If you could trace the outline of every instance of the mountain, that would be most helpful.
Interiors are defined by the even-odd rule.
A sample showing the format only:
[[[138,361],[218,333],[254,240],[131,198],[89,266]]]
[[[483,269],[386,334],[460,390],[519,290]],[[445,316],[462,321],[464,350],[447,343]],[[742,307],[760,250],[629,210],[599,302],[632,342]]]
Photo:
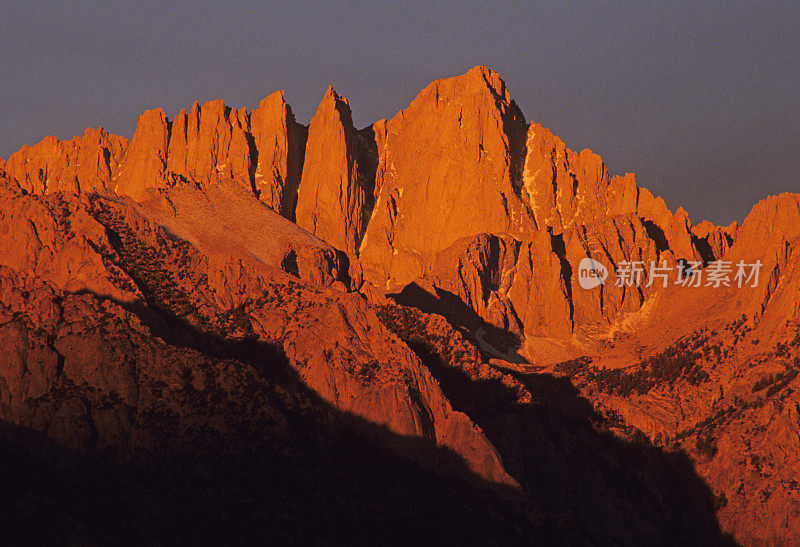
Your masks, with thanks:
[[[682,207],[673,212],[629,174],[614,177],[591,150],[572,151],[549,129],[527,121],[496,72],[477,66],[463,75],[433,82],[396,116],[357,130],[348,100],[329,87],[308,127],[297,122],[281,91],[268,95],[252,113],[213,100],[170,118],[160,109],[144,112],[130,141],[99,128],[64,142],[50,136],[0,162],[0,416],[10,492],[0,510],[20,540],[110,541],[125,535],[145,541],[216,540],[272,534],[286,541],[395,541],[399,525],[420,536],[431,528],[442,543],[471,540],[613,543],[789,543],[800,540],[798,353],[800,194],[774,195],[757,204],[742,225],[693,224]],[[738,263],[760,266],[760,282],[736,283]],[[605,282],[585,289],[586,261],[608,273]],[[673,281],[712,279],[726,263],[731,270],[728,285]],[[625,278],[633,263],[642,265],[638,285]]]

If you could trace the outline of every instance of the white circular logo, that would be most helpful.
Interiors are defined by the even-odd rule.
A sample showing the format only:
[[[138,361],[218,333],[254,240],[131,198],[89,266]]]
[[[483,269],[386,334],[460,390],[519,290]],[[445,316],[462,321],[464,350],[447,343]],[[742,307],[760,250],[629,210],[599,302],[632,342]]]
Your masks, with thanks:
[[[579,264],[578,273],[578,278],[581,288],[588,290],[592,289],[603,284],[608,276],[608,270],[603,264],[589,257],[584,257]]]

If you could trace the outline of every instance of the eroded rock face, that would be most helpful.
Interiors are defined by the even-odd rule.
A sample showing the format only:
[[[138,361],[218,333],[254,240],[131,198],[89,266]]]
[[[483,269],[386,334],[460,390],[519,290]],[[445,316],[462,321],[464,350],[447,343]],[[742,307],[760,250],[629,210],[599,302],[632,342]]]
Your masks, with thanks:
[[[567,341],[575,334],[611,328],[624,314],[637,311],[657,290],[649,286],[649,271],[642,276],[643,289],[615,285],[617,265],[624,262],[664,263],[673,267],[679,259],[695,262],[701,259],[686,211],[670,212],[663,200],[638,187],[632,174],[611,178],[601,158],[587,149],[580,153],[571,151],[549,130],[535,123],[528,126],[496,73],[479,66],[462,76],[435,82],[422,91],[409,107],[389,121],[375,126],[378,161],[376,184],[377,202],[361,245],[359,259],[369,285],[398,293],[407,283],[421,279],[457,296],[490,325],[517,333],[532,352],[528,357],[540,356],[535,338]],[[587,256],[603,263],[612,273],[605,286],[591,293],[579,288],[578,265]],[[503,248],[519,250],[497,256],[497,242],[503,241]],[[465,241],[476,251],[463,257]]]
[[[290,106],[285,102],[283,91],[278,91],[263,99],[258,108],[253,111],[250,118],[253,141],[258,154],[258,160],[255,167],[253,184],[258,197],[272,209],[288,219],[293,220],[303,163],[305,144],[307,137],[307,128],[296,122]]]
[[[296,123],[280,91],[266,98],[251,115],[214,100],[168,120],[160,109],[143,113],[130,145],[99,128],[67,142],[48,138],[0,163],[0,407],[1,419],[35,430],[76,452],[160,445],[172,432],[245,430],[256,436],[278,434],[266,423],[289,423],[304,405],[324,405],[370,430],[394,453],[461,477],[473,475],[547,503],[613,541],[631,544],[684,523],[682,490],[662,504],[676,478],[651,471],[671,467],[674,447],[686,451],[712,490],[707,503],[691,507],[704,515],[716,500],[723,527],[745,542],[795,541],[799,511],[796,493],[800,315],[800,197],[789,193],[759,202],[742,226],[693,225],[684,208],[672,213],[662,199],[637,186],[634,176],[611,177],[598,154],[572,151],[547,128],[525,122],[496,73],[478,66],[462,76],[432,83],[399,115],[357,132],[346,100],[329,89],[308,129]],[[638,287],[617,283],[615,268],[625,262],[664,263],[673,271],[682,259],[710,267],[718,259],[762,263],[759,285],[750,287],[662,288],[645,268]],[[592,488],[570,481],[570,487],[593,500],[591,510],[569,511],[562,482],[550,483],[542,471],[576,453],[602,456],[570,459],[571,477],[593,476]],[[642,491],[616,491],[605,457],[614,469],[636,460],[630,483],[655,483],[644,524],[638,512]],[[580,286],[579,264],[589,256],[609,268],[607,283],[590,291]],[[268,398],[288,386],[309,391],[287,410]],[[567,374],[589,403],[563,393],[565,378]],[[152,427],[163,405],[169,408],[169,427]],[[293,379],[275,389],[276,369]],[[548,406],[553,393],[574,406]],[[605,512],[596,510],[608,499],[621,500]],[[619,522],[638,523],[620,536]],[[231,420],[227,404],[243,408]]]
[[[485,321],[484,329],[492,327],[517,335],[516,349],[530,360],[566,360],[572,351],[566,345],[575,334],[587,339],[608,332],[618,318],[636,311],[662,287],[661,281],[650,284],[651,272],[642,270],[640,287],[619,283],[613,266],[626,261],[645,264],[665,262],[671,269],[676,266],[675,252],[659,247],[637,216],[608,217],[591,225],[568,229],[558,235],[548,230],[537,231],[531,240],[519,240],[509,236],[480,235],[462,240],[436,255],[422,277],[434,286],[455,296]],[[609,273],[605,284],[592,290],[583,289],[579,277],[579,265],[586,256],[608,266]],[[506,352],[503,342],[494,349]]]
[[[771,343],[786,342],[785,338],[793,339],[790,333],[800,310],[800,299],[796,287],[800,281],[797,262],[800,232],[800,194],[783,193],[777,196],[771,196],[756,204],[737,232],[735,241],[724,257],[731,262],[735,273],[740,262],[747,264],[760,263],[760,267],[757,286],[749,288],[739,299],[743,313],[759,321],[762,326],[762,336],[767,337]],[[754,280],[743,284],[747,286],[754,284]]]
[[[738,255],[757,255],[764,251],[765,246],[772,250],[780,249],[783,244],[800,236],[800,226],[798,222],[800,207],[800,199],[797,194],[784,193],[777,196],[771,196],[764,199],[754,206],[752,210],[736,233],[736,239],[733,247]]]
[[[217,185],[232,181],[252,192],[252,177],[251,164],[255,162],[255,150],[249,130],[249,117],[244,109],[236,111],[217,100],[209,102],[200,107],[196,102],[189,113],[181,111],[171,123],[160,109],[145,112],[140,119],[130,146],[116,175],[116,191],[122,195],[128,195],[137,200],[144,199],[149,189],[166,188],[180,180]]]
[[[118,169],[114,174],[114,191],[121,195],[127,195],[137,199],[143,198],[148,188],[160,188],[167,187],[169,178],[166,173],[169,138],[169,127],[167,118],[161,109],[147,110],[140,117],[134,134]]]
[[[77,292],[81,290],[87,290],[123,301],[128,301],[136,297],[135,285],[121,281],[125,277],[119,269],[104,262],[99,250],[112,248],[104,226],[97,222],[86,210],[86,202],[83,198],[69,197],[59,193],[45,196],[37,196],[26,194],[15,184],[0,186],[0,256],[1,265],[66,291]]]
[[[432,254],[445,249],[459,239],[481,233],[516,233],[533,226],[533,222],[517,196],[515,185],[521,165],[517,160],[525,129],[524,117],[509,96],[504,84],[497,74],[482,67],[476,67],[463,76],[437,81],[425,88],[410,105],[385,124],[378,150],[377,202],[360,249],[360,257],[367,280],[380,287],[393,287],[407,283],[421,275]]]
[[[269,95],[251,115],[243,108],[235,110],[216,99],[200,106],[196,101],[189,112],[181,110],[171,122],[160,109],[145,112],[140,119],[130,146],[110,169],[108,178],[114,181],[113,188],[118,194],[132,196],[136,201],[145,199],[149,190],[165,189],[183,181],[204,186],[234,185],[259,197],[263,203],[286,218],[293,220],[303,161],[306,136],[306,127],[296,123],[290,107],[285,103],[282,91]]]
[[[793,449],[800,424],[796,419],[800,355],[797,350],[800,339],[800,267],[798,247],[799,195],[784,194],[766,199],[756,205],[741,227],[716,228],[704,222],[693,229],[693,236],[711,241],[720,236],[727,238],[710,248],[712,261],[720,258],[731,266],[730,286],[671,287],[664,291],[621,332],[600,351],[589,351],[584,359],[557,364],[553,371],[569,375],[585,396],[624,427],[636,427],[658,446],[691,454],[696,469],[715,494],[721,526],[745,544],[796,542],[800,504],[795,485],[797,463]],[[745,263],[748,274],[755,263],[761,264],[758,279],[735,280],[739,262]],[[704,280],[714,266],[711,262],[699,273]]]
[[[487,323],[502,331],[508,331],[522,339],[525,334],[547,336],[570,336],[572,320],[567,294],[570,288],[565,285],[561,262],[553,251],[551,236],[542,230],[533,241],[522,242],[508,236],[502,237],[486,235],[463,239],[437,255],[424,277],[436,287],[454,295],[472,309]]]
[[[190,242],[208,256],[225,258],[234,257],[249,261],[254,260],[284,271],[312,284],[337,288],[342,291],[356,289],[357,283],[349,277],[349,262],[345,254],[310,234],[261,203],[256,196],[234,185],[210,185],[201,189],[190,183],[177,183],[172,187],[153,194],[139,204],[160,225],[179,238]]]
[[[374,184],[374,176],[369,173],[368,143],[362,142],[362,137],[353,126],[349,102],[329,87],[309,126],[302,180],[298,192],[296,219],[298,225],[337,248],[344,250],[354,257],[365,230]]]
[[[107,192],[111,190],[112,175],[121,160],[128,143],[125,138],[111,134],[101,127],[97,129],[87,128],[82,137],[75,137],[68,141],[61,141],[53,137],[47,137],[34,146],[26,146],[11,156],[3,168],[9,175],[17,180],[23,188],[30,192],[43,194],[57,192]]]
[[[702,257],[707,261],[722,258],[730,248],[736,236],[738,229],[738,223],[734,222],[726,227],[719,227],[708,221],[703,221],[697,225],[692,227],[692,236],[696,239],[695,244]]]
[[[582,258],[591,257],[612,270],[625,261],[710,261],[728,250],[733,235],[712,226],[694,230],[683,208],[672,214],[662,199],[637,186],[633,175],[611,177],[599,156],[588,150],[573,152],[549,130],[537,124],[527,125],[497,73],[478,66],[464,75],[431,83],[401,114],[357,132],[353,126],[349,102],[330,88],[307,130],[295,122],[281,91],[268,96],[251,115],[214,100],[179,113],[171,123],[160,110],[145,112],[118,168],[110,173],[118,193],[155,204],[169,188],[198,186],[201,192],[255,197],[336,249],[346,252],[348,264],[334,267],[346,270],[354,289],[364,280],[374,289],[395,291],[420,278],[456,295],[488,323],[525,339],[546,338],[564,341],[587,331],[609,329],[626,314],[636,311],[657,291],[607,285],[592,293],[580,289],[576,272]],[[505,264],[485,250],[466,260],[456,259],[467,240],[475,247],[502,240],[517,250]],[[482,281],[479,297],[475,291],[473,267]]]
[[[551,227],[557,232],[579,225],[590,224],[596,220],[612,214],[628,214],[636,211],[636,185],[631,174],[621,178],[615,178],[612,184],[602,159],[588,149],[578,153],[568,149],[563,142],[548,129],[533,122],[527,132],[526,153],[521,192],[524,200],[528,202],[539,228]]]
[[[255,160],[251,144],[252,138],[249,134],[249,118],[245,109],[235,110],[228,107],[220,100],[206,102],[201,108],[195,101],[190,112],[181,111],[173,120],[170,135],[167,162],[167,171],[191,181],[219,184],[223,181],[232,180],[251,188],[251,165]]]

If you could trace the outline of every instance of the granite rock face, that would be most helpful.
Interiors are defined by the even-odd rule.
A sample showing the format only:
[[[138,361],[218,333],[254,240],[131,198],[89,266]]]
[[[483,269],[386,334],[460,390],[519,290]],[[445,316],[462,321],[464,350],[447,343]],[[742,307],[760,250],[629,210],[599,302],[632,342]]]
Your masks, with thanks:
[[[249,128],[248,114],[244,109],[234,110],[228,107],[220,100],[213,100],[200,106],[195,101],[189,113],[182,111],[176,116],[171,125],[167,161],[167,171],[184,179],[207,183],[233,180],[250,187],[251,165],[254,161],[250,142],[252,138],[247,132]]]
[[[296,122],[290,106],[285,101],[283,91],[278,91],[263,99],[258,108],[253,111],[250,117],[251,133],[258,156],[253,175],[253,184],[255,192],[261,200],[272,209],[288,219],[293,220],[303,165],[305,142],[307,137],[307,128]]]
[[[127,195],[137,199],[143,198],[149,188],[162,188],[167,186],[170,179],[166,171],[169,140],[169,124],[164,112],[160,109],[145,111],[137,122],[136,129],[119,167],[113,175],[114,185],[114,191],[121,195]]]
[[[744,544],[792,543],[798,541],[797,524],[800,512],[796,487],[797,463],[794,449],[800,424],[797,419],[800,354],[797,347],[800,340],[800,255],[798,251],[799,195],[783,194],[765,199],[755,206],[740,227],[714,228],[701,222],[693,234],[708,241],[711,252],[721,252],[722,259],[698,271],[703,282],[694,287],[668,287],[601,351],[588,352],[583,361],[554,365],[555,372],[567,373],[587,398],[627,427],[635,427],[662,448],[690,453],[697,471],[714,491],[721,526]],[[713,272],[719,267],[729,268],[729,283],[707,284]],[[737,277],[741,266],[744,277]]]
[[[145,365],[147,354],[96,333],[87,338],[71,334],[81,326],[81,310],[67,313],[64,306],[88,307],[97,310],[85,314],[108,313],[137,330],[137,338],[152,336],[173,344],[190,343],[184,337],[210,337],[237,343],[249,340],[272,347],[286,358],[301,382],[333,408],[385,428],[395,436],[417,438],[462,454],[471,472],[493,483],[515,487],[517,482],[504,471],[498,453],[465,414],[453,410],[434,379],[412,351],[384,328],[375,313],[357,293],[348,292],[342,283],[326,289],[324,277],[307,284],[257,254],[238,251],[234,242],[225,249],[209,244],[209,236],[195,230],[188,237],[195,240],[195,246],[165,231],[142,207],[129,200],[106,199],[95,195],[34,195],[21,193],[8,181],[2,195],[0,226],[2,253],[3,306],[9,317],[24,313],[24,329],[55,330],[53,350],[26,350],[27,331],[12,328],[4,346],[2,399],[10,402],[1,419],[36,429],[37,419],[51,423],[57,416],[35,416],[29,405],[63,380],[90,387],[135,407],[139,386],[135,369]],[[59,426],[58,440],[73,439],[72,448],[93,449],[92,443],[134,434],[123,424],[94,423],[92,415],[80,415]],[[430,466],[426,455],[401,444],[391,447]],[[286,242],[300,238],[290,234],[281,236]],[[183,363],[190,368],[198,366],[190,360]]]
[[[201,106],[196,101],[188,113],[184,109],[170,122],[161,110],[149,111],[142,115],[131,143],[115,176],[117,193],[143,200],[148,189],[166,188],[180,181],[206,185],[236,184],[259,197],[270,208],[288,218],[293,218],[297,188],[302,167],[305,132],[303,127],[295,122],[291,109],[284,101],[282,92],[276,92],[263,100],[258,108],[250,115],[244,108],[234,110],[219,100],[210,101]]]
[[[105,192],[112,190],[111,183],[112,175],[116,170],[128,143],[126,139],[109,133],[101,127],[97,129],[87,128],[82,137],[75,137],[68,141],[60,141],[54,137],[47,137],[34,146],[26,146],[11,156],[2,168],[26,190],[33,193],[73,192],[77,193],[94,191]]]
[[[374,175],[369,169],[369,146],[354,127],[349,102],[329,87],[309,126],[302,180],[300,184],[295,215],[298,225],[337,248],[344,250],[354,257],[366,227],[366,223],[373,197]]]
[[[484,233],[518,234],[535,226],[529,212],[519,198],[517,184],[521,168],[521,151],[524,144],[525,122],[522,114],[510,98],[504,84],[497,74],[482,67],[476,67],[463,76],[437,81],[422,90],[410,106],[386,122],[378,153],[379,161],[376,182],[377,200],[360,249],[360,258],[367,280],[377,286],[390,288],[406,284],[421,275],[433,254],[443,250],[462,238]]]
[[[692,224],[686,209],[670,210],[664,200],[638,185],[634,175],[612,176],[599,154],[573,151],[547,127],[527,122],[497,73],[477,66],[463,75],[433,82],[396,116],[357,130],[348,101],[329,87],[308,127],[297,122],[281,91],[268,95],[252,113],[213,100],[168,118],[160,108],[143,113],[130,142],[101,128],[64,142],[50,136],[0,162],[0,419],[10,426],[24,428],[76,454],[143,455],[175,442],[191,451],[216,435],[281,447],[290,424],[337,432],[331,445],[355,438],[433,475],[484,487],[530,505],[500,516],[516,531],[553,519],[559,532],[577,541],[632,544],[659,538],[721,542],[720,527],[745,543],[796,542],[800,507],[796,487],[800,319],[800,199],[796,193],[770,197],[757,204],[742,225]],[[716,268],[760,263],[760,283],[678,286],[676,276],[707,279]],[[589,257],[607,271],[604,284],[588,287],[583,282]],[[638,284],[625,281],[624,269],[639,264]],[[670,272],[665,280],[651,264]]]

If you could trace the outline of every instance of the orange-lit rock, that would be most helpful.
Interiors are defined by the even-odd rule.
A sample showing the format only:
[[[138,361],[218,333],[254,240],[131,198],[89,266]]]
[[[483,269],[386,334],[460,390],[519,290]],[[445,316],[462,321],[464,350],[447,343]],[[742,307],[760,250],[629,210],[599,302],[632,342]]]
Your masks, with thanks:
[[[168,178],[166,173],[169,138],[169,125],[164,112],[160,109],[145,111],[139,119],[133,136],[119,167],[114,174],[114,189],[118,194],[127,195],[139,200],[145,195],[148,188],[159,188],[168,186]]]
[[[261,201],[286,218],[293,220],[302,169],[307,129],[296,122],[290,106],[285,102],[283,91],[278,91],[266,97],[252,113],[250,117],[251,132],[258,157],[254,172],[254,188]]]
[[[652,222],[662,230],[667,231],[672,221],[673,216],[667,207],[662,197],[654,197],[652,193],[645,188],[640,187],[638,192],[637,213],[639,217]]]
[[[167,162],[167,170],[188,180],[218,184],[224,181],[233,180],[251,189],[251,152],[248,115],[244,110],[237,111],[225,106],[221,100],[213,100],[206,103],[201,107],[195,102],[190,112],[181,111],[172,123]]]
[[[296,220],[298,225],[337,248],[344,250],[354,256],[366,227],[367,205],[370,201],[374,182],[367,171],[366,147],[353,125],[349,102],[329,87],[309,126],[302,177],[297,197]]]
[[[377,286],[391,287],[409,282],[422,273],[432,254],[448,247],[461,238],[483,233],[518,233],[533,226],[532,218],[517,196],[516,184],[522,165],[521,154],[526,126],[522,114],[510,98],[504,84],[497,74],[483,67],[476,67],[463,76],[436,81],[421,91],[411,105],[385,124],[385,140],[378,149],[379,162],[376,186],[380,191],[360,249],[360,258],[367,279]]]
[[[670,221],[669,229],[665,235],[670,249],[674,254],[676,258],[682,258],[688,260],[701,260],[700,256],[694,248],[691,237],[691,223],[685,210],[680,206],[675,213],[671,222]]]
[[[516,489],[516,481],[504,471],[498,452],[465,414],[454,410],[430,372],[406,345],[390,334],[360,295],[322,286],[322,278],[308,285],[269,262],[265,248],[238,249],[235,238],[225,247],[214,244],[213,236],[178,218],[169,226],[194,243],[174,237],[150,218],[146,209],[127,200],[80,196],[21,194],[9,182],[0,195],[0,294],[3,298],[2,319],[24,309],[25,321],[12,325],[0,320],[0,399],[8,403],[0,411],[2,419],[30,427],[35,414],[30,405],[59,381],[67,380],[133,404],[141,386],[133,369],[150,365],[160,343],[142,321],[172,342],[191,339],[195,330],[208,340],[220,336],[234,346],[247,340],[279,349],[304,386],[330,406],[393,433],[461,454],[468,472]],[[92,416],[70,414],[46,420],[60,425],[52,430],[55,439],[81,451],[92,450],[97,438],[126,442],[137,433],[132,425],[96,422]],[[264,214],[270,218],[279,243],[311,246],[326,247],[251,198]],[[391,449],[435,469],[438,463],[413,443],[385,441]],[[27,349],[29,327],[59,332],[52,347]],[[111,319],[113,331],[125,339],[114,342],[93,330],[94,323]],[[454,467],[449,471],[466,478],[465,470]],[[200,363],[190,360],[182,364],[193,369]],[[219,208],[223,197],[213,202]]]
[[[4,168],[8,174],[17,179],[23,188],[31,192],[43,194],[61,191],[72,192],[89,192],[93,191],[106,192],[110,190],[112,175],[121,159],[128,143],[126,139],[109,133],[101,127],[97,129],[87,128],[82,137],[75,137],[67,141],[61,141],[51,135],[35,145],[24,147],[9,158]]]
[[[600,157],[589,150],[578,153],[566,148],[563,142],[548,129],[534,123],[529,127],[526,145],[527,149],[522,189],[524,197],[529,201],[539,228],[553,227],[558,232],[576,225],[589,224],[598,218],[608,215],[612,206],[615,214],[624,214],[632,212],[632,178],[620,182],[619,194],[612,203],[607,196],[610,183],[609,175]]]
[[[698,251],[702,246],[705,250],[703,252],[710,257],[718,259],[724,256],[733,243],[738,229],[738,223],[734,222],[726,227],[719,227],[708,221],[705,220],[692,227],[692,234],[698,241]]]
[[[496,73],[478,66],[464,75],[434,82],[398,115],[356,131],[348,101],[329,88],[308,129],[296,122],[282,92],[269,95],[251,115],[213,100],[169,120],[160,109],[144,112],[130,144],[98,128],[66,142],[50,137],[0,162],[0,417],[7,427],[20,427],[72,454],[159,454],[170,441],[193,453],[199,436],[214,449],[255,440],[291,460],[287,436],[328,457],[355,454],[369,438],[382,448],[378,461],[404,462],[429,478],[453,475],[523,497],[522,522],[540,523],[538,508],[574,533],[568,539],[631,545],[666,537],[678,543],[720,544],[719,526],[744,544],[790,544],[800,542],[800,458],[800,194],[772,195],[756,205],[741,226],[693,225],[683,206],[672,213],[663,199],[638,186],[633,174],[613,177],[597,153],[571,151],[548,127],[527,124]],[[663,286],[647,269],[653,262],[678,272],[681,259],[703,264],[692,274],[704,281],[722,260],[732,266],[730,283],[719,286]],[[584,289],[578,268],[589,257],[609,270],[604,285]],[[738,287],[733,277],[739,262],[761,264],[759,282]],[[615,270],[627,262],[643,267],[638,286],[620,283]],[[350,460],[326,480],[339,488],[353,477]],[[307,437],[307,426],[337,433],[319,445]]]

